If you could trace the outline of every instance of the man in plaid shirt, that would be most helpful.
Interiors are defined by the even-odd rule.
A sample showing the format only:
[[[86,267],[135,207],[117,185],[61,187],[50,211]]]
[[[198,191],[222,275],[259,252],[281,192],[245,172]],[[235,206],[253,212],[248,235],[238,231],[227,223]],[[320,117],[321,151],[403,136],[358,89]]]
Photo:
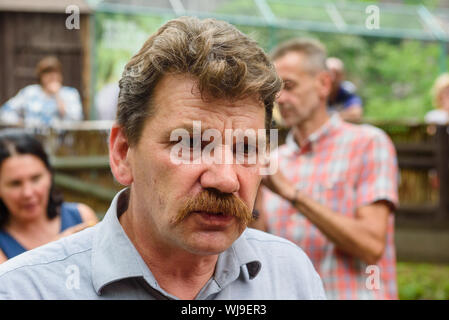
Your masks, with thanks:
[[[395,149],[386,134],[379,129],[368,125],[354,125],[342,121],[337,114],[327,114],[326,103],[331,87],[331,79],[325,65],[326,51],[323,45],[317,41],[306,39],[298,39],[286,43],[274,51],[273,58],[276,69],[285,84],[278,98],[281,114],[287,126],[291,127],[285,144],[278,149],[279,170],[276,174],[265,177],[263,183],[268,188],[262,188],[259,210],[262,222],[269,231],[297,243],[309,256],[322,279],[328,299],[397,299],[396,270],[394,239],[394,221],[393,212],[398,203],[397,188],[398,171]]]

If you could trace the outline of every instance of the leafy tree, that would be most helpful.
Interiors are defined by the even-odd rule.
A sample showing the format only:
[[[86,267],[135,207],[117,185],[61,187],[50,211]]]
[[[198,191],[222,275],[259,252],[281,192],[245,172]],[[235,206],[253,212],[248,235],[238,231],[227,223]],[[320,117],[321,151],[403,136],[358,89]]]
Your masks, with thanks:
[[[430,92],[433,82],[440,72],[439,63],[441,47],[439,43],[357,36],[333,33],[316,33],[287,29],[279,29],[269,25],[261,26],[236,25],[240,30],[254,38],[267,52],[283,41],[296,37],[309,37],[318,38],[326,45],[329,55],[340,57],[345,63],[347,79],[355,83],[364,102],[365,116],[378,120],[410,118],[422,120],[426,112],[432,108]],[[126,62],[140,47],[145,39],[170,17],[158,16],[96,13],[97,64],[96,81],[97,90],[107,83],[118,79]],[[217,9],[215,13],[228,15],[262,16],[252,0],[224,1]],[[276,11],[276,15],[294,17],[296,13],[287,6],[282,6],[273,1],[272,9]],[[322,19],[323,9],[313,8],[304,13],[309,19]],[[441,1],[429,0],[425,4],[435,6]]]

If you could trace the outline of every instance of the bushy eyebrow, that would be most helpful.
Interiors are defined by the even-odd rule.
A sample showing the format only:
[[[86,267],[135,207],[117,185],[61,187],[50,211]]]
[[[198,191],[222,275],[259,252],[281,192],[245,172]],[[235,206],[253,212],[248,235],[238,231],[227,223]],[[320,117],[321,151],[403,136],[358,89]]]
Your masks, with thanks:
[[[194,129],[192,124],[182,124],[179,126],[174,126],[168,129],[167,130],[167,131],[163,133],[164,141],[174,141],[171,136],[172,132],[176,130],[185,130],[192,139],[194,133]],[[239,139],[237,135],[233,134],[232,143],[235,144],[238,142],[249,143],[252,141],[244,133],[243,135],[245,139],[243,141],[239,141]],[[221,131],[217,129],[209,126],[203,127],[203,124],[201,127],[201,133],[200,138],[203,142],[204,133],[208,130],[216,130],[220,132],[221,135]],[[256,133],[255,137],[255,144],[257,148],[259,145],[259,137]],[[178,136],[175,138],[179,138],[179,134]],[[184,133],[180,133],[181,135]]]
[[[164,139],[166,140],[170,140],[171,133],[175,130],[180,129],[186,130],[190,136],[193,136],[194,132],[193,123],[185,123],[178,126],[174,126],[167,129],[164,133]],[[219,131],[218,129],[205,125],[202,122],[201,127],[201,137],[205,131],[209,129],[215,129]]]
[[[283,80],[283,87],[285,87],[287,85],[295,85],[297,82],[291,79],[287,79]]]

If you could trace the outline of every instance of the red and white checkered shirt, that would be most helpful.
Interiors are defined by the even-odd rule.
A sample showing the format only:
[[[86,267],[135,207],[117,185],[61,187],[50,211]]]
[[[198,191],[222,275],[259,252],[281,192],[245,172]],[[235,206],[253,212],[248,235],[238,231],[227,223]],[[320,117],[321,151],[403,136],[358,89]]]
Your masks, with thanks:
[[[387,200],[397,207],[398,201],[397,189],[398,175],[396,153],[392,142],[382,130],[368,125],[354,125],[342,121],[335,113],[322,127],[310,136],[302,148],[297,145],[291,132],[287,135],[286,144],[278,148],[280,170],[295,186],[336,213],[354,218],[356,209],[379,200]],[[370,267],[362,261],[339,250],[326,236],[287,201],[265,188],[263,188],[263,208],[266,215],[270,232],[295,242],[307,253],[323,281],[327,297],[331,299],[397,299],[396,266],[394,238],[394,217],[391,213],[389,217],[385,252],[375,267]]]

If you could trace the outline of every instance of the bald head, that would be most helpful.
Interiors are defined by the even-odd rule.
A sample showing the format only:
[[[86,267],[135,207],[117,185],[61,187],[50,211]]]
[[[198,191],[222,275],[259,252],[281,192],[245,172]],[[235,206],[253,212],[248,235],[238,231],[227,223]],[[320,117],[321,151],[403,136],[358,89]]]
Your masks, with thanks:
[[[344,63],[338,58],[334,57],[330,57],[326,59],[326,65],[329,70],[335,70],[341,72],[345,71],[344,70]]]
[[[333,83],[334,90],[336,88],[337,88],[340,82],[343,81],[344,75],[344,63],[338,58],[334,57],[330,57],[326,59],[326,66],[329,71],[330,71]]]

